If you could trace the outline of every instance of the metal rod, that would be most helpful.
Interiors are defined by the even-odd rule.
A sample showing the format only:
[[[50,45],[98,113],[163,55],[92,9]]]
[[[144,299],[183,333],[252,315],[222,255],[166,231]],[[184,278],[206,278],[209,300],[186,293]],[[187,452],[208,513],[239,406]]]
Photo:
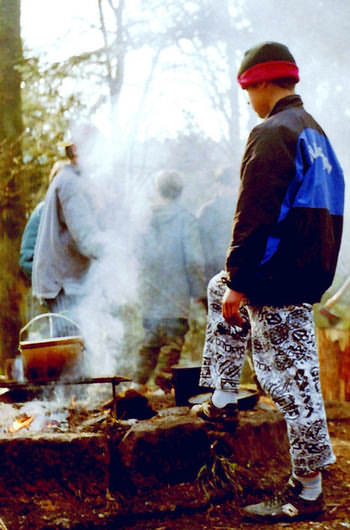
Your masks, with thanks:
[[[114,376],[112,377],[103,377],[80,379],[81,380],[63,381],[52,380],[40,381],[21,382],[13,381],[0,381],[0,388],[17,389],[27,389],[39,386],[68,385],[95,384],[112,383],[112,393],[113,401],[112,412],[114,419],[117,419],[116,394],[116,385],[122,382],[129,382],[133,380],[123,376]]]
[[[49,328],[50,338],[53,338],[53,324],[52,315],[50,315],[49,318]]]
[[[49,380],[27,381],[26,382],[8,381],[0,380],[0,388],[16,388],[20,389],[34,387],[38,386],[69,385],[95,384],[100,383],[112,383],[114,388],[118,384],[122,382],[129,382],[133,380],[123,376],[114,376],[112,377],[105,377],[89,378],[74,380]]]
[[[114,380],[112,382],[112,389],[113,403],[112,412],[114,419],[117,419],[117,414],[116,397],[116,390],[115,386],[116,384]]]

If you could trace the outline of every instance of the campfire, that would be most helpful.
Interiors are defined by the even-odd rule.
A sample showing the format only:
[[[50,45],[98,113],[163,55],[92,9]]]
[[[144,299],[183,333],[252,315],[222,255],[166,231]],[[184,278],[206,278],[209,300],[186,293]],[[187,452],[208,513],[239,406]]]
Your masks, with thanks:
[[[10,433],[15,433],[30,426],[34,419],[34,417],[32,416],[23,415],[15,420],[12,425],[8,429]]]

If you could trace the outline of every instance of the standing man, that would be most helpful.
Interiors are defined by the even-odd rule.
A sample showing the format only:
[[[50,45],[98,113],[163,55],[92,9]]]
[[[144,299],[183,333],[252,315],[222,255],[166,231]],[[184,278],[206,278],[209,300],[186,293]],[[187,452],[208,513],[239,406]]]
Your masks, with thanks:
[[[292,475],[283,493],[276,498],[243,508],[247,517],[262,522],[314,517],[323,511],[321,469],[335,461],[330,441],[320,384],[318,355],[315,341],[312,306],[332,283],[335,272],[342,234],[344,199],[344,182],[343,173],[325,132],[305,110],[300,96],[295,94],[294,88],[299,79],[298,66],[286,45],[274,42],[266,42],[256,46],[245,53],[238,75],[240,86],[247,91],[253,109],[264,121],[251,131],[241,166],[241,185],[234,219],[232,240],[228,250],[225,273],[220,273],[211,280],[208,287],[209,309],[206,342],[204,349],[200,385],[215,388],[210,402],[193,408],[192,413],[210,421],[224,420],[234,422],[237,408],[236,402],[246,345],[251,334],[252,353],[255,371],[261,386],[272,398],[285,418],[289,438]]]
[[[31,281],[35,246],[40,223],[40,220],[44,205],[44,200],[41,200],[36,206],[32,212],[27,222],[22,236],[19,257],[19,266],[25,277],[28,290],[26,294],[26,320],[32,319],[36,314],[41,312],[41,308],[39,303],[32,295]],[[48,179],[48,184],[50,184],[59,171],[67,161],[56,161],[51,170]]]
[[[172,170],[163,170],[155,176],[155,182],[157,197],[151,209],[150,221],[139,245],[140,288],[145,336],[145,341],[139,352],[139,360],[135,378],[138,384],[145,385],[153,375],[155,384],[166,392],[170,392],[172,385],[172,367],[179,362],[186,334],[189,329],[188,319],[191,299],[202,302],[205,295],[204,270],[204,260],[201,246],[197,220],[180,202],[184,184],[180,174]]]
[[[230,166],[216,172],[214,184],[215,190],[213,195],[210,200],[203,204],[200,208],[197,215],[200,234],[201,243],[205,259],[205,279],[207,284],[212,277],[222,270],[222,266],[225,261],[226,252],[230,241],[232,230],[232,212],[235,206],[237,197],[237,192],[234,185],[234,168]]]
[[[84,178],[80,166],[79,153],[88,144],[92,150],[92,142],[91,131],[86,129],[79,141],[85,144],[73,143],[66,146],[66,154],[71,162],[61,169],[54,179],[49,187],[41,216],[38,234],[35,247],[32,276],[33,295],[45,301],[51,313],[68,313],[67,316],[74,317],[72,313],[84,292],[84,283],[91,261],[101,256],[102,252],[102,239],[95,220],[88,194],[84,186]],[[57,319],[55,330],[55,336],[63,336],[77,333],[76,327],[59,324]]]
[[[41,215],[44,204],[44,200],[41,200],[36,206],[32,212],[26,225],[22,236],[20,249],[19,262],[20,268],[31,284],[33,262],[35,245],[40,222]],[[63,167],[66,162],[64,161],[56,161],[51,170],[48,179],[48,184],[50,184],[55,176]]]

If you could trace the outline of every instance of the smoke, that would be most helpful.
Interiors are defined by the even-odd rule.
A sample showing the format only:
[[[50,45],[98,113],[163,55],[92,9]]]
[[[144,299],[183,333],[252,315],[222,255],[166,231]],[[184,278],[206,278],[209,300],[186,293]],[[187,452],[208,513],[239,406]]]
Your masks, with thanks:
[[[241,57],[244,50],[260,41],[273,40],[284,42],[290,47],[300,68],[301,81],[297,88],[307,108],[328,134],[347,178],[350,168],[347,128],[349,123],[350,105],[347,76],[349,57],[343,42],[349,31],[350,7],[339,1],[294,2],[292,8],[289,0],[270,0],[263,2],[246,0],[230,4],[236,12],[228,38],[225,42],[226,21],[219,18],[205,19],[206,26],[200,27],[200,16],[196,17],[199,26],[193,30],[204,30],[212,46],[206,48],[206,41],[197,46],[205,58],[202,77],[196,68],[203,58],[200,54],[181,54],[181,49],[191,50],[191,32],[180,39],[169,34],[166,40],[175,44],[167,47],[154,64],[153,76],[146,81],[148,74],[146,66],[153,56],[151,46],[126,56],[124,88],[119,96],[118,115],[124,119],[101,131],[88,124],[72,126],[72,133],[80,149],[80,159],[85,185],[103,252],[92,264],[84,286],[84,297],[76,312],[87,347],[84,372],[91,376],[132,373],[135,365],[137,344],[141,338],[138,275],[139,270],[135,252],[139,235],[148,223],[150,208],[150,176],[158,169],[173,167],[182,171],[186,180],[184,199],[192,213],[214,193],[214,170],[222,166],[234,165],[237,174],[246,134],[257,121],[252,111],[248,111],[242,93],[233,87],[228,98],[226,91],[230,77],[235,78],[237,72],[227,72],[221,61],[221,55],[233,49],[233,57]],[[347,187],[344,234],[337,274],[346,275],[350,273],[349,223],[350,207],[349,187]],[[206,80],[215,78],[216,65],[219,91],[215,94]],[[237,102],[237,111],[241,117],[229,115],[229,99]],[[220,132],[230,130],[236,132],[237,144],[231,141]],[[166,31],[166,25],[150,9],[148,15]],[[213,34],[223,37],[216,54]],[[244,14],[240,27],[234,25],[241,10]],[[130,348],[126,344],[129,335],[136,339]],[[69,54],[75,55],[74,41],[69,46]],[[35,7],[31,6],[31,13],[39,20]],[[217,103],[224,100],[223,114]],[[203,150],[197,150],[196,137]],[[222,120],[227,111],[228,123]],[[85,90],[96,91],[93,85]],[[304,26],[310,19],[314,23]],[[87,131],[92,137],[87,141]],[[209,137],[211,143],[202,140]],[[136,92],[142,96],[132,97]],[[181,136],[185,129],[188,134]]]
[[[92,261],[82,289],[83,295],[79,304],[74,310],[85,344],[84,364],[81,368],[84,375],[92,377],[118,375],[132,375],[136,358],[136,351],[125,351],[126,332],[135,325],[137,319],[138,275],[138,265],[135,256],[135,245],[142,229],[147,221],[148,204],[145,185],[135,179],[131,185],[127,175],[122,173],[118,158],[122,154],[116,149],[112,138],[107,136],[94,126],[85,123],[72,126],[72,139],[77,146],[79,165],[83,179],[84,191],[88,196],[91,208],[91,215],[94,221],[96,233],[91,235],[94,241],[99,240],[100,253],[97,259]]]

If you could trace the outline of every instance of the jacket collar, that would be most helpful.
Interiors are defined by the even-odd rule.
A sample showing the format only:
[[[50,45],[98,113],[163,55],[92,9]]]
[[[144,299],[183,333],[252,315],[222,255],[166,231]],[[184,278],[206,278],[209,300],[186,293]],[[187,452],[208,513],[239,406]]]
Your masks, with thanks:
[[[285,97],[281,99],[275,104],[270,113],[268,116],[269,117],[288,108],[295,107],[299,107],[304,105],[300,96],[296,94],[294,94]]]

